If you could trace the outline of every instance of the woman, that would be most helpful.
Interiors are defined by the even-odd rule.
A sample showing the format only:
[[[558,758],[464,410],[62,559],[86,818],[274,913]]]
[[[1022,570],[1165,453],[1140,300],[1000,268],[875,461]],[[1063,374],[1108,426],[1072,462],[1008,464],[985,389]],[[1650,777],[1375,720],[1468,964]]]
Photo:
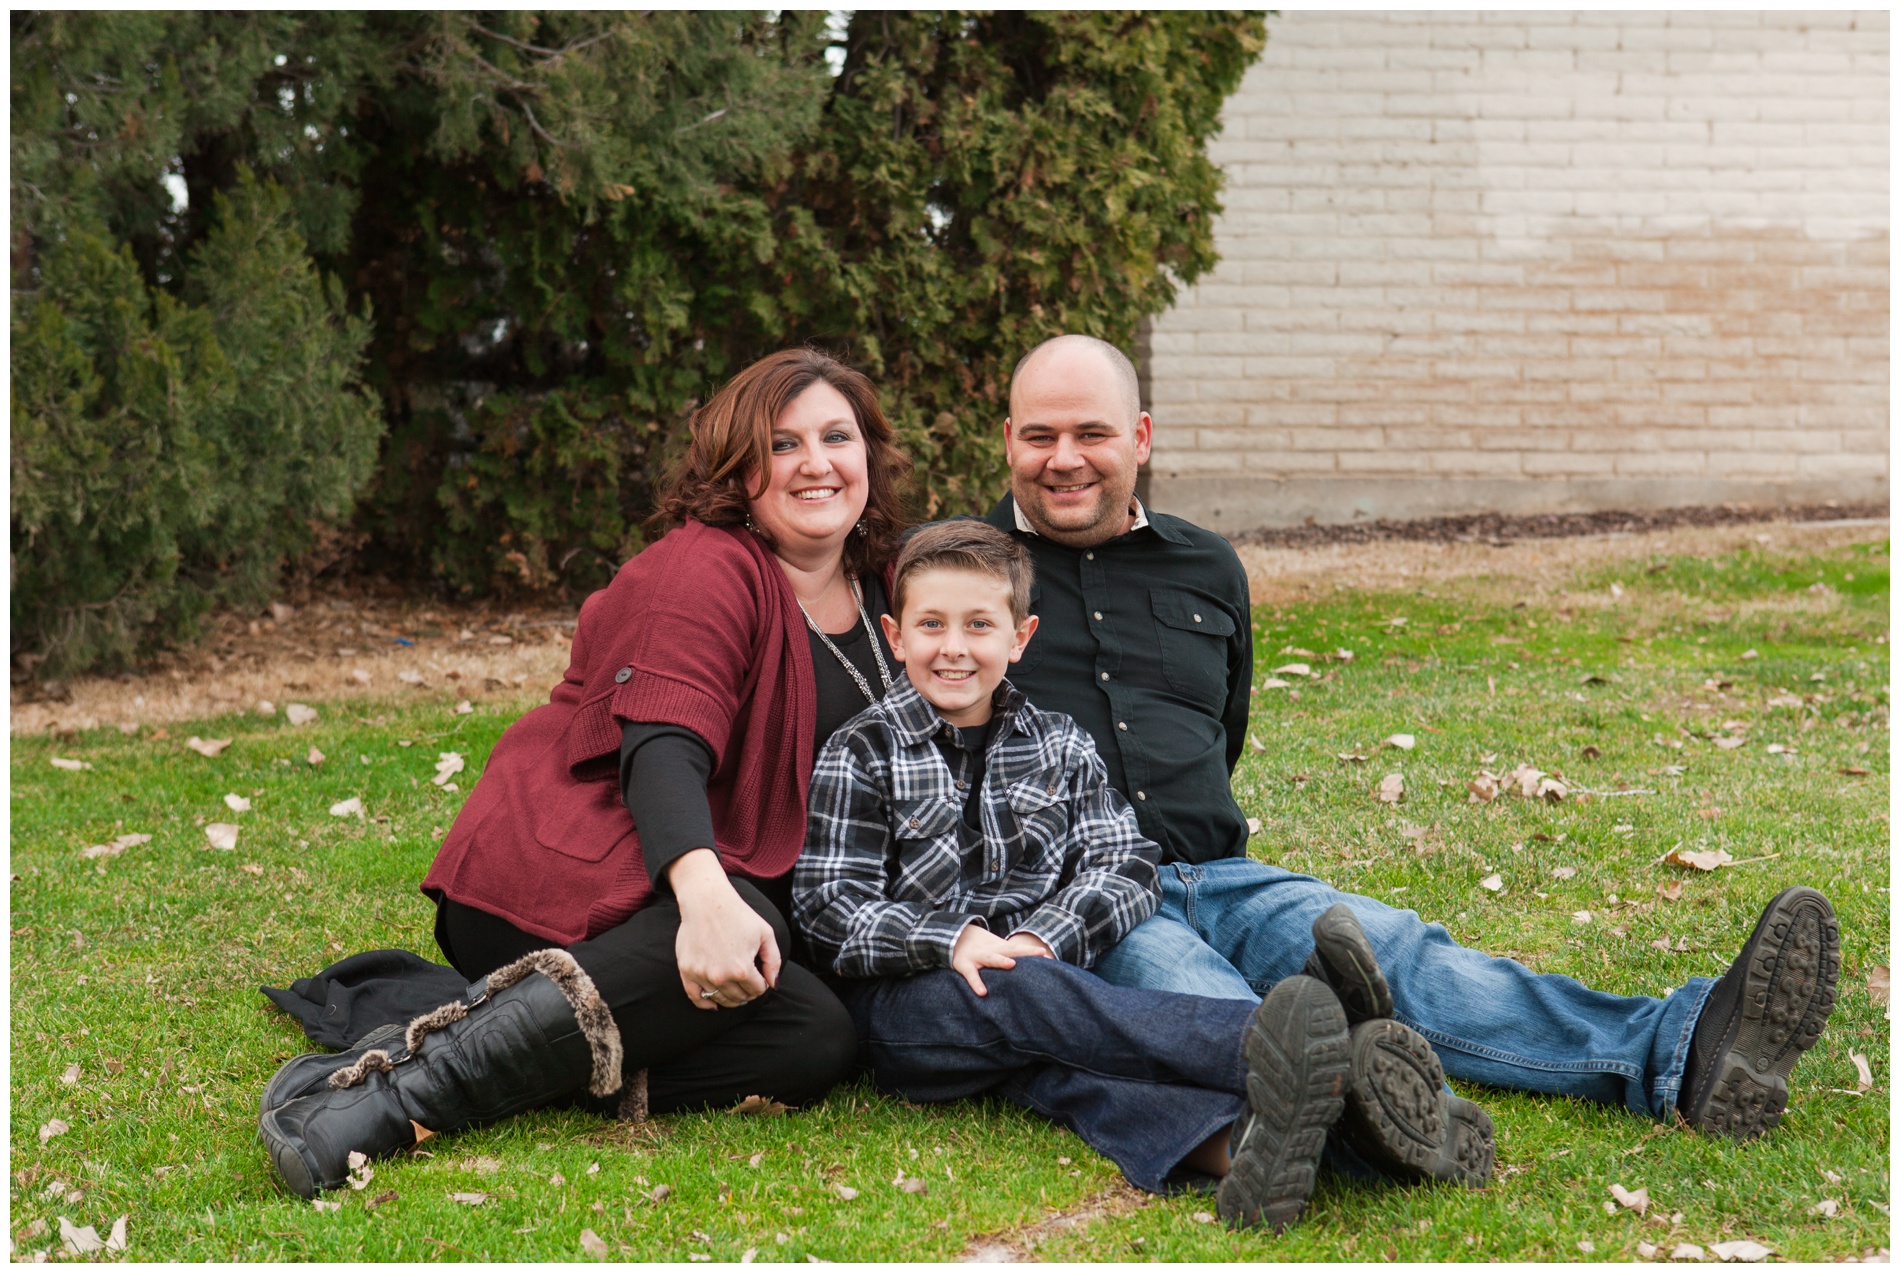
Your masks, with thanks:
[[[259,1129],[285,1182],[305,1197],[343,1182],[352,1150],[374,1157],[411,1146],[419,1133],[454,1130],[580,1094],[615,1099],[623,1116],[729,1104],[756,1093],[793,1104],[821,1097],[852,1065],[856,1043],[848,1014],[814,974],[788,960],[789,872],[805,838],[806,792],[815,754],[832,730],[889,689],[894,661],[877,628],[901,519],[897,489],[910,464],[895,448],[869,380],[823,354],[789,349],[746,368],[693,416],[690,446],[654,520],[671,528],[582,606],[568,673],[549,699],[505,732],[421,886],[437,903],[437,944],[472,985],[463,998],[342,1052],[292,1059],[267,1085]]]

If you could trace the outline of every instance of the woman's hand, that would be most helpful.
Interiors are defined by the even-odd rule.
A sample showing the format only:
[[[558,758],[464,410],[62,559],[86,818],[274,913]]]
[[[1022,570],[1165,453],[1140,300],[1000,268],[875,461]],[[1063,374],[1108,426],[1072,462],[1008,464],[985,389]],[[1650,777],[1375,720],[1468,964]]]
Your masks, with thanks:
[[[676,939],[676,960],[685,994],[693,1005],[705,1010],[739,1006],[775,987],[782,960],[771,925],[739,897],[711,848],[687,852],[670,865],[666,874],[680,905],[681,922]]]

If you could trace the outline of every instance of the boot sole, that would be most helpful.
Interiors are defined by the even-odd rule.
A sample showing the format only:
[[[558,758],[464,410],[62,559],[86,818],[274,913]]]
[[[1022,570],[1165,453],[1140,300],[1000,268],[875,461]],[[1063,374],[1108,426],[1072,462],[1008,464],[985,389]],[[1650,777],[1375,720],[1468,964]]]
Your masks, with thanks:
[[[1333,992],[1317,979],[1295,976],[1276,986],[1250,1020],[1243,1050],[1248,1066],[1246,1085],[1251,1117],[1228,1174],[1217,1189],[1216,1202],[1221,1219],[1231,1228],[1264,1226],[1281,1233],[1300,1216],[1312,1192],[1327,1131],[1344,1109],[1349,1047],[1345,1014]]]
[[[1329,974],[1326,979],[1340,999],[1350,1022],[1392,1017],[1394,1006],[1389,987],[1367,938],[1350,909],[1343,903],[1337,903],[1315,920],[1312,929],[1315,942],[1315,955]]]
[[[1483,1187],[1490,1179],[1495,1160],[1495,1131],[1489,1116],[1475,1103],[1445,1091],[1442,1065],[1426,1039],[1397,1021],[1377,1020],[1354,1027],[1344,1128],[1354,1148],[1371,1164],[1400,1179],[1449,1181],[1470,1188]]]
[[[1798,887],[1783,891],[1767,908],[1739,957],[1747,962],[1738,1007],[1723,1042],[1714,1079],[1698,1108],[1684,1111],[1685,1120],[1705,1132],[1747,1141],[1777,1126],[1788,1104],[1787,1080],[1801,1054],[1817,1042],[1835,1003],[1839,968],[1839,924],[1826,898],[1814,890]]]

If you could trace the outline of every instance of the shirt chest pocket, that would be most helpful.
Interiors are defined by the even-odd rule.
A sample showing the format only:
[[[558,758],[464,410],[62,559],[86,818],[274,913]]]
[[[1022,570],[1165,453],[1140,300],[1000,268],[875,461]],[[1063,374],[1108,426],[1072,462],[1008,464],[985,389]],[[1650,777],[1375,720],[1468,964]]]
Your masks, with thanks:
[[[1157,642],[1161,652],[1164,674],[1171,688],[1197,702],[1217,706],[1226,699],[1227,641],[1235,632],[1235,620],[1209,597],[1184,590],[1156,588],[1150,592]]]
[[[961,809],[954,801],[939,796],[919,799],[892,801],[890,817],[895,861],[887,865],[886,877],[891,880],[890,893],[891,900],[935,904],[950,898],[958,888],[960,859],[957,830]]]
[[[1023,847],[1019,869],[1047,869],[1059,871],[1071,822],[1071,793],[1062,773],[1057,772],[1019,780],[1005,789],[1006,802],[1021,832]]]

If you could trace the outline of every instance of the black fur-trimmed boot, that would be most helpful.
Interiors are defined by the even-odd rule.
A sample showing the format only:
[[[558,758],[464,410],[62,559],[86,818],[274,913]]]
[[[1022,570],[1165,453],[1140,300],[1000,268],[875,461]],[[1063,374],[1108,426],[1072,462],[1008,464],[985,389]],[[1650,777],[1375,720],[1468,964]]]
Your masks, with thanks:
[[[581,1092],[604,1098],[622,1090],[622,1046],[617,1026],[589,977],[565,950],[534,951],[474,984],[464,996],[417,1018],[401,1031],[379,1031],[345,1053],[304,1055],[285,1063],[267,1086],[258,1130],[280,1175],[290,1189],[307,1198],[347,1180],[353,1151],[375,1159],[414,1145],[417,1126],[438,1134],[492,1121]],[[626,1106],[644,1103],[644,1072],[621,1098],[627,1116],[643,1114]]]

